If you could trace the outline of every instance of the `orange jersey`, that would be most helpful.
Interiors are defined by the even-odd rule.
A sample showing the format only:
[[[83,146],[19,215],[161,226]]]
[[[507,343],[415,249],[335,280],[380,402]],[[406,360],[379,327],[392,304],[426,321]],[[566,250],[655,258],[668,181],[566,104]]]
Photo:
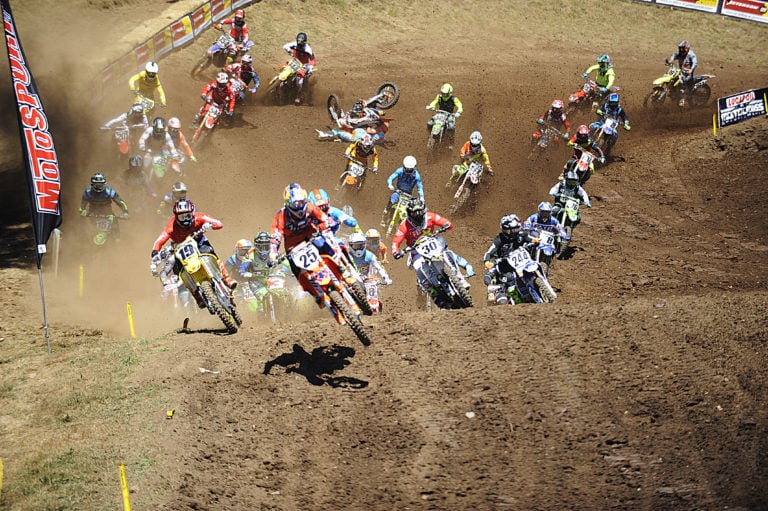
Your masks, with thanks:
[[[314,232],[327,229],[331,221],[329,217],[319,208],[311,203],[307,203],[307,214],[301,219],[297,219],[290,214],[285,207],[281,208],[274,217],[271,228],[271,253],[276,254],[282,242],[287,253],[299,243],[310,238]]]

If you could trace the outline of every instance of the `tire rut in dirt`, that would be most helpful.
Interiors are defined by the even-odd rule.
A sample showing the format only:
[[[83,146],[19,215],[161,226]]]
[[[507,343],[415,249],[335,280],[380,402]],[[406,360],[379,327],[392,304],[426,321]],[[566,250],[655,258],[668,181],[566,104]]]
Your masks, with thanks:
[[[364,346],[368,346],[371,344],[371,340],[362,323],[356,315],[338,292],[334,290],[329,293],[330,299],[334,305],[341,313],[344,317],[355,334]]]
[[[217,295],[213,287],[213,283],[209,281],[210,282],[204,282],[201,286],[201,290],[206,299],[212,306],[214,314],[220,319],[227,329],[228,333],[233,333],[237,332],[238,328],[233,317],[229,314],[219,302]]]

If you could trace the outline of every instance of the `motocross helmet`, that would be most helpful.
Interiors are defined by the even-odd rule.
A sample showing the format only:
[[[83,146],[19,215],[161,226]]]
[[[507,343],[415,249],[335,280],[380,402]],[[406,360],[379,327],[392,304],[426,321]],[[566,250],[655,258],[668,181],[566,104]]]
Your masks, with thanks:
[[[601,70],[605,69],[611,65],[611,61],[610,57],[606,54],[602,54],[604,55],[599,56],[597,60],[597,64],[598,63]]]
[[[426,206],[422,200],[417,198],[411,201],[407,208],[407,216],[412,225],[424,228],[426,210]]]
[[[538,216],[542,223],[546,223],[550,220],[553,207],[551,203],[545,201],[540,203],[538,207]]]
[[[364,152],[369,153],[373,150],[374,144],[373,139],[370,134],[367,134],[356,141]]]
[[[271,238],[269,234],[265,231],[261,231],[255,236],[254,240],[254,244],[255,254],[263,261],[267,261],[269,257],[270,250],[271,244]]]
[[[249,54],[244,54],[241,59],[241,63],[245,65],[251,66],[253,62],[253,57]]]
[[[473,148],[477,148],[481,143],[482,141],[482,136],[480,132],[479,131],[475,131],[473,132],[472,132],[469,138],[470,143]]]
[[[186,184],[180,181],[173,184],[172,189],[172,196],[175,201],[186,198],[187,193],[187,189]]]
[[[440,91],[441,97],[443,100],[447,100],[451,97],[453,90],[453,86],[449,83],[444,83],[441,87]]]
[[[552,102],[551,106],[552,112],[555,115],[559,115],[562,113],[564,105],[562,100],[557,99]]]
[[[173,117],[168,120],[167,126],[168,132],[172,135],[176,133],[181,129],[181,125],[180,121],[177,117]]]
[[[134,155],[129,158],[129,171],[135,171],[143,167],[143,160],[142,156],[138,155]]]
[[[589,138],[589,130],[588,126],[584,125],[580,125],[577,129],[576,138],[576,142],[580,144],[588,143]]]
[[[579,179],[577,174],[573,171],[569,171],[565,177],[565,187],[569,189],[576,189],[579,185]]]
[[[308,37],[307,39],[307,34],[303,32],[299,32],[296,37],[296,46],[299,50],[303,51],[307,43]]]
[[[323,189],[313,189],[310,193],[308,198],[310,202],[320,208],[323,212],[328,213],[330,206],[330,201],[328,193]]]
[[[364,105],[362,100],[357,100],[353,105],[350,110],[350,114],[351,114],[357,117],[363,117],[364,115]]]
[[[131,107],[127,113],[127,119],[133,123],[139,122],[143,120],[144,112],[143,108],[141,104],[138,103],[131,106]]]
[[[216,81],[218,89],[219,88],[225,88],[229,81],[229,79],[228,75],[224,72],[219,72],[216,77]]]
[[[152,133],[153,137],[158,138],[163,137],[166,132],[166,122],[164,118],[160,117],[156,117],[152,123]]]
[[[347,243],[350,250],[354,257],[359,258],[364,257],[366,249],[366,237],[362,233],[356,232],[349,236]]]
[[[403,160],[403,170],[405,174],[409,175],[414,174],[417,163],[417,161],[415,157],[411,155],[407,155]]]
[[[149,61],[145,66],[145,74],[147,79],[151,81],[155,81],[159,68],[157,63],[153,61]]]
[[[518,216],[513,214],[509,214],[502,217],[500,221],[500,225],[501,229],[503,235],[511,237],[519,233],[521,229],[521,225],[520,220]]]
[[[247,256],[249,251],[253,248],[253,244],[250,240],[246,239],[241,239],[236,242],[235,249],[235,255],[238,260],[241,261],[245,260]]]
[[[234,23],[237,27],[241,27],[244,26],[245,22],[245,14],[244,10],[240,9],[239,9],[235,11],[234,16]]]
[[[609,106],[614,107],[614,108],[618,107],[620,98],[619,99],[619,94],[614,92],[609,95],[608,102]]]
[[[176,200],[174,207],[174,212],[175,218],[178,224],[185,228],[191,228],[194,222],[194,214],[196,209],[194,203],[187,199]]]
[[[97,172],[92,175],[90,181],[92,189],[97,192],[101,192],[105,189],[106,185],[106,179],[103,173]]]
[[[378,230],[372,228],[365,232],[368,250],[374,251],[378,249],[380,245],[381,241],[381,236]]]
[[[286,210],[295,218],[300,219],[306,216],[308,208],[308,195],[305,189],[297,183],[291,183],[284,189],[284,202]]]
[[[678,45],[678,56],[683,57],[687,55],[690,49],[690,43],[686,40],[682,40]]]

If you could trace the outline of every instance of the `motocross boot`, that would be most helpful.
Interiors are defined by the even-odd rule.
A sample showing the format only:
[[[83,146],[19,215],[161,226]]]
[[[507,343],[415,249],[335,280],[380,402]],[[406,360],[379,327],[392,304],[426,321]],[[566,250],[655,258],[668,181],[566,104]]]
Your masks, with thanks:
[[[383,228],[387,227],[388,214],[388,210],[386,207],[383,211],[380,222],[380,226]]]
[[[335,138],[334,133],[331,131],[324,131],[317,129],[315,130],[320,140],[329,140]]]

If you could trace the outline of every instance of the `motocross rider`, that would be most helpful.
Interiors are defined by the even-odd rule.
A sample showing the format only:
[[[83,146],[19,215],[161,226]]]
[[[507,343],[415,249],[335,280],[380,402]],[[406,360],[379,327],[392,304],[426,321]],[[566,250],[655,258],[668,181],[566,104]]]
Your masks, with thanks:
[[[230,275],[241,283],[246,277],[242,275],[243,269],[243,265],[248,263],[250,259],[250,255],[253,249],[253,243],[247,239],[241,239],[236,242],[233,254],[229,257],[227,259],[224,263]]]
[[[124,127],[129,128],[131,146],[133,147],[138,138],[149,126],[149,122],[141,104],[133,104],[128,111],[121,114],[117,117],[106,122],[106,123],[100,127],[104,130],[112,129],[116,127]]]
[[[176,201],[187,198],[187,188],[184,182],[178,181],[173,184],[170,192],[166,193],[157,207],[156,212],[159,215],[163,215],[166,207],[171,206],[176,203]]]
[[[597,109],[596,114],[602,118],[588,126],[592,130],[598,130],[603,124],[606,117],[612,117],[622,121],[623,128],[628,132],[631,128],[631,127],[625,111],[620,104],[620,98],[618,93],[615,92],[610,94],[607,101]]]
[[[588,78],[591,73],[596,71],[595,82],[597,84],[597,88],[595,100],[593,103],[593,108],[597,108],[598,104],[597,98],[601,98],[607,94],[613,86],[615,79],[615,72],[610,58],[606,53],[597,57],[597,64],[590,66],[582,75],[584,79]]]
[[[254,238],[253,243],[253,247],[239,268],[240,275],[244,278],[247,279],[256,300],[253,309],[259,311],[262,307],[262,302],[268,291],[267,283],[267,279],[270,274],[278,274],[285,275],[290,269],[289,263],[285,260],[278,266],[272,269],[269,265],[269,259],[271,238],[268,232],[264,231],[260,231]]]
[[[514,214],[507,214],[500,219],[501,232],[494,238],[491,245],[484,255],[484,262],[486,270],[483,281],[488,288],[488,301],[503,304],[508,303],[506,290],[495,285],[498,276],[513,273],[514,269],[508,263],[496,264],[502,261],[513,251],[530,243],[536,243],[538,240],[522,229],[522,225],[518,216]]]
[[[587,193],[584,188],[580,185],[578,176],[575,171],[571,171],[566,174],[565,179],[558,181],[550,190],[548,194],[555,199],[555,204],[552,213],[556,218],[564,204],[563,196],[579,199],[581,204],[584,204],[586,207],[591,208],[591,204]],[[573,230],[580,222],[580,214],[579,217],[572,225]]]
[[[236,97],[229,80],[229,76],[224,72],[219,72],[215,80],[213,80],[206,84],[202,90],[201,97],[205,102],[196,115],[193,121],[193,128],[196,129],[209,109],[212,103],[217,105],[227,116],[231,118],[234,112]]]
[[[388,264],[386,245],[381,240],[381,236],[378,230],[372,228],[365,232],[366,240],[366,249],[373,253],[381,264]]]
[[[249,33],[245,19],[245,13],[243,9],[237,9],[234,14],[233,18],[224,19],[213,25],[217,30],[222,30],[222,25],[230,25],[229,35],[234,39],[237,44],[238,52],[247,52],[254,43],[255,42],[249,40]]]
[[[424,233],[430,234],[439,229],[451,230],[453,225],[449,220],[432,211],[428,211],[422,199],[414,199],[408,206],[406,219],[401,222],[392,240],[391,248],[394,259],[400,259],[405,254],[398,249],[404,240],[407,247],[412,247],[415,243]],[[472,265],[462,257],[452,251],[448,250],[449,254],[460,268],[465,269],[467,278],[475,275]],[[411,269],[421,256],[414,252],[410,252],[407,264]],[[417,280],[422,289],[428,292],[430,287],[428,281],[420,279],[421,272],[417,272]],[[465,285],[468,289],[469,285],[466,281]]]
[[[375,255],[366,248],[366,238],[364,234],[355,232],[349,237],[347,243],[352,261],[365,282],[370,279],[379,279],[383,285],[391,285],[392,281],[383,267],[377,259]]]
[[[552,215],[553,207],[551,203],[544,201],[539,204],[537,212],[532,214],[523,222],[522,227],[527,232],[542,230],[548,231],[560,236],[565,236],[566,234],[560,222]]]
[[[388,188],[392,192],[387,202],[383,211],[380,223],[381,227],[386,227],[390,220],[389,216],[390,210],[397,202],[399,198],[399,193],[402,192],[412,196],[414,187],[416,188],[420,200],[424,202],[424,191],[421,176],[417,168],[417,161],[414,156],[408,155],[403,160],[402,166],[397,168],[387,179]]]
[[[441,87],[439,92],[430,104],[426,106],[426,110],[442,110],[450,113],[447,119],[445,128],[451,144],[450,149],[453,149],[452,145],[455,132],[455,119],[459,118],[463,112],[463,106],[459,98],[453,95],[453,86],[449,83],[444,83]],[[428,131],[431,131],[435,119],[430,118],[427,123]]]
[[[140,151],[144,152],[144,165],[145,169],[151,168],[152,160],[152,155],[168,155],[174,159],[180,159],[175,145],[171,137],[166,130],[166,122],[164,118],[160,117],[156,117],[152,122],[152,126],[146,129],[139,140],[139,147]]]
[[[152,263],[151,269],[155,275],[158,271],[161,262],[160,251],[169,240],[173,246],[182,242],[196,231],[202,231],[196,235],[196,239],[200,252],[216,255],[212,246],[204,233],[211,229],[218,230],[224,226],[221,221],[197,210],[194,204],[189,199],[182,199],[175,202],[173,210],[174,215],[168,222],[154,243],[151,251]],[[222,274],[222,282],[233,291],[237,288],[237,283],[229,274],[225,265],[217,256],[218,263]],[[182,268],[182,263],[173,257],[173,274],[178,275]]]
[[[324,213],[330,217],[331,221],[329,224],[330,231],[335,235],[342,226],[350,227],[354,232],[363,233],[357,220],[353,217],[347,214],[342,210],[336,207],[331,206],[328,193],[323,189],[314,189],[309,193],[308,200],[319,208]]]
[[[197,159],[185,136],[181,130],[181,123],[178,117],[172,117],[168,120],[167,131],[173,142],[176,148],[183,149],[192,162],[197,162]],[[182,174],[180,166],[185,160],[184,155],[180,154],[179,158],[172,160],[171,165],[175,172],[180,175]]]
[[[239,80],[244,84],[243,90],[240,91],[238,99],[241,101],[245,99],[245,88],[252,94],[256,93],[260,84],[259,76],[258,75],[253,67],[253,59],[251,55],[247,54],[242,56],[240,62],[235,62],[224,67],[224,71],[230,76]],[[247,88],[251,81],[253,81],[252,88]]]
[[[128,218],[128,207],[126,203],[112,187],[108,186],[104,174],[100,172],[95,172],[90,179],[90,186],[84,190],[79,211],[81,216],[98,215],[113,215],[112,203],[114,202],[122,211],[122,218]]]
[[[374,174],[377,173],[378,169],[379,156],[372,137],[366,133],[365,135],[349,145],[345,152],[346,155],[359,161],[366,167],[368,166],[368,157],[373,156],[373,162],[371,170]],[[353,163],[351,160],[347,159],[345,170],[348,170]],[[343,184],[340,180],[339,185]]]
[[[596,155],[600,164],[605,163],[605,156],[601,147],[591,138],[590,134],[589,127],[585,125],[580,125],[577,129],[576,133],[568,142],[568,146],[574,147],[574,154],[572,158],[568,160],[565,167],[566,171],[571,170],[573,159],[577,162],[580,158],[583,151],[591,152],[592,154]],[[594,165],[583,178],[583,182],[586,182],[594,171]]]
[[[145,69],[134,75],[129,80],[129,89],[134,93],[149,99],[155,100],[155,93],[159,94],[159,99],[162,106],[166,107],[166,96],[160,81],[158,74],[159,67],[156,62],[150,61],[145,65]]]
[[[296,37],[296,41],[291,41],[285,44],[283,48],[288,54],[300,61],[303,65],[303,69],[297,72],[296,77],[296,84],[299,91],[295,101],[297,105],[301,104],[302,98],[303,83],[311,77],[317,64],[315,55],[308,42],[307,34],[304,32],[299,32]],[[288,65],[283,63],[282,66]]]
[[[467,170],[469,162],[474,161],[482,162],[489,175],[493,176],[493,171],[489,157],[485,147],[481,144],[483,137],[479,131],[475,131],[471,133],[468,141],[464,144],[460,151],[459,164],[452,167],[452,174],[445,186],[450,186],[454,179],[458,180],[463,173]]]
[[[567,141],[570,137],[570,123],[564,111],[564,104],[562,100],[557,99],[552,102],[550,107],[543,115],[538,118],[537,123],[541,125],[549,124],[563,133],[563,138]],[[532,143],[535,143],[543,134],[540,128],[532,135]]]
[[[681,81],[684,88],[684,95],[679,102],[679,106],[685,106],[686,99],[690,96],[694,83],[694,72],[698,64],[697,58],[695,54],[691,49],[690,43],[683,39],[678,45],[678,51],[665,60],[665,64],[671,64],[678,60],[678,65],[681,71]]]
[[[321,255],[334,256],[333,249],[322,236],[312,239],[313,234],[318,231],[332,235],[329,228],[333,220],[319,208],[309,202],[306,190],[297,183],[291,183],[283,190],[284,206],[278,211],[273,220],[271,229],[270,264],[273,266],[277,259],[280,245],[284,244],[285,252],[289,253],[296,246],[302,242],[312,240]],[[323,307],[323,298],[321,290],[311,287],[307,290],[302,283],[304,290],[312,294],[321,308]],[[289,264],[294,275],[298,280],[300,273],[300,269],[294,265],[289,257]]]
[[[358,100],[353,105],[351,109],[340,118],[340,123],[349,129],[334,129],[327,131],[315,130],[319,138],[324,139],[332,138],[347,142],[353,142],[368,134],[373,137],[374,143],[382,143],[385,135],[388,129],[387,123],[382,120],[383,111],[373,107],[367,106],[363,100]]]

